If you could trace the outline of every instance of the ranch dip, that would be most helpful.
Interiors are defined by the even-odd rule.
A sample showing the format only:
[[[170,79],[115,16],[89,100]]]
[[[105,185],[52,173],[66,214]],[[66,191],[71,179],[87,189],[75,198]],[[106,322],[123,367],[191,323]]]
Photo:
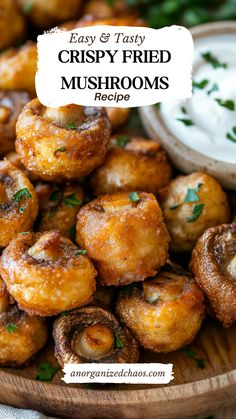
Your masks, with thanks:
[[[195,55],[193,67],[193,93],[192,98],[185,101],[176,103],[165,102],[161,103],[160,112],[165,124],[171,133],[183,143],[195,150],[209,157],[222,161],[230,163],[236,163],[236,34],[226,34],[222,35],[211,36],[195,41]]]

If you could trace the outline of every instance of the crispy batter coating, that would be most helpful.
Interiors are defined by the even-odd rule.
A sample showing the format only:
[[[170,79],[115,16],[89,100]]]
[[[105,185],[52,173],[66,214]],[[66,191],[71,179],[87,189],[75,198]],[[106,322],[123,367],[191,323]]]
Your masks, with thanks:
[[[59,317],[54,324],[53,335],[55,342],[55,355],[60,365],[63,367],[65,363],[82,363],[86,362],[119,363],[134,363],[138,361],[139,355],[138,345],[128,329],[120,324],[114,315],[110,312],[100,307],[92,306],[72,311],[69,315]]]
[[[226,224],[210,228],[200,237],[193,251],[190,266],[198,284],[206,296],[210,306],[211,310],[215,315],[226,327],[231,325],[236,319],[236,223],[232,224]]]
[[[132,332],[140,345],[149,350],[166,353],[171,352],[187,345],[194,339],[201,325],[204,315],[204,299],[203,294],[189,275],[185,273],[177,273],[169,271],[165,269],[154,278],[143,282],[141,288],[135,286],[130,291],[128,288],[121,291],[116,306],[116,311],[119,317]]]
[[[25,104],[30,100],[30,98],[27,92],[21,92],[12,90],[8,91],[0,90],[0,155],[7,153],[15,149],[15,141],[16,135],[15,131],[17,118]]]
[[[40,183],[36,186],[36,191],[40,204],[40,210],[38,231],[58,230],[62,236],[74,239],[74,233],[77,220],[77,214],[83,201],[84,196],[82,188],[79,184],[68,184],[60,186],[56,184]]]
[[[126,135],[118,135],[111,140],[109,149],[104,162],[92,175],[91,181],[92,187],[96,195],[121,191],[126,191],[139,190],[149,192],[156,194],[159,189],[167,185],[170,181],[172,174],[172,170],[167,158],[166,154],[159,143],[139,137],[130,137]]]
[[[78,216],[76,240],[81,247],[86,248],[98,271],[101,284],[106,285],[120,285],[138,281],[143,281],[146,277],[155,275],[159,268],[165,263],[168,252],[169,236],[165,225],[163,221],[162,214],[154,195],[141,192],[133,195],[137,202],[132,202],[132,196],[127,193],[120,192],[115,194],[105,195],[93,201],[86,205],[79,211]]]
[[[197,240],[207,228],[224,223],[229,222],[229,209],[226,195],[218,181],[208,174],[200,172],[196,172],[186,176],[179,176],[170,182],[168,186],[159,191],[159,195],[160,203],[167,226],[172,239],[171,246],[174,251],[191,251]]]
[[[90,260],[85,255],[81,255],[78,248],[68,239],[63,237],[56,231],[42,233],[28,233],[24,235],[19,235],[13,239],[7,248],[3,251],[0,270],[9,292],[17,302],[20,308],[28,313],[43,316],[52,316],[64,311],[79,307],[89,302],[95,289],[95,280],[96,272]]]
[[[32,21],[33,24],[41,28],[46,28],[55,25],[68,19],[72,19],[77,17],[80,7],[82,0],[30,0],[30,4],[29,0],[17,0],[18,5],[19,3],[20,8],[24,10],[29,5],[30,5],[29,9],[27,12],[27,18]]]
[[[1,0],[0,11],[0,50],[8,47],[12,45],[16,42],[19,42],[24,37],[25,31],[25,20],[23,16],[20,12],[14,0]]]
[[[14,48],[11,48],[4,53],[5,54],[0,55],[0,89],[11,90],[21,90],[29,92],[34,98],[35,94],[35,75],[37,63],[37,51],[36,44],[29,41],[18,49]]]
[[[113,131],[117,130],[120,126],[124,125],[125,123],[128,119],[130,115],[130,108],[122,108],[106,107],[106,112],[107,110],[108,117],[111,123],[112,129]]]
[[[30,316],[21,310],[16,306],[11,306],[9,310],[0,314],[0,365],[10,367],[19,367],[29,362],[32,357],[44,346],[47,340],[47,327],[44,319],[38,317]]]
[[[129,9],[127,3],[123,0],[114,0],[111,5],[107,0],[89,0],[85,2],[82,15],[92,15],[96,17],[97,18],[102,19],[109,18],[121,15],[123,15],[129,11]]]
[[[45,107],[41,105],[38,99],[34,99],[25,106],[18,119],[16,130],[17,135],[16,146],[16,150],[26,168],[37,178],[54,181],[61,181],[64,179],[79,179],[80,177],[88,174],[99,165],[101,164],[105,156],[110,134],[110,124],[104,109],[92,107],[83,107],[75,105],[70,105],[54,109]]]
[[[13,152],[8,153],[5,155],[5,159],[7,159],[12,165],[21,170],[29,177],[29,173],[28,172],[20,160],[19,156],[18,155],[15,151],[11,151]]]
[[[9,161],[5,160],[0,162],[0,238],[0,247],[6,247],[11,240],[20,232],[30,230],[36,218],[38,211],[38,200],[33,186],[25,174],[14,166]]]

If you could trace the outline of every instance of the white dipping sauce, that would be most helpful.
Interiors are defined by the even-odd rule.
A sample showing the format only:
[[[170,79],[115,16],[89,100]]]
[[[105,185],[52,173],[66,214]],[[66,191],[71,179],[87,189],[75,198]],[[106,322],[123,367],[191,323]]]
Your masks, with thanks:
[[[208,82],[203,89],[195,87],[192,98],[182,102],[175,103],[165,102],[161,103],[160,112],[165,124],[171,133],[183,143],[195,150],[209,157],[222,161],[230,163],[236,163],[236,34],[229,34],[227,35],[219,35],[208,37],[195,41],[195,55],[193,69],[193,81],[198,83],[207,80]],[[212,64],[201,56],[205,53],[210,53],[212,57],[216,58],[220,64],[226,64],[226,68],[222,67],[214,68]],[[221,106],[215,99],[219,99],[224,102],[230,100],[229,108],[234,106],[234,110],[230,110],[226,107]],[[180,118],[190,121],[193,125],[186,125],[177,119]],[[211,92],[213,85],[219,89]]]

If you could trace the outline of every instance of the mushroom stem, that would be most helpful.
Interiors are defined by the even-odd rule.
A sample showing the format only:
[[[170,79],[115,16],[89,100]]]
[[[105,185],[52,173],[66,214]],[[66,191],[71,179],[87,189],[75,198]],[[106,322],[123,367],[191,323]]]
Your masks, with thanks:
[[[72,347],[73,351],[84,358],[97,359],[103,358],[112,352],[114,345],[114,335],[111,329],[105,325],[101,324],[96,324],[87,327],[79,333],[76,334],[74,338],[72,343]]]
[[[53,231],[43,235],[28,251],[28,255],[32,257],[37,260],[41,260],[56,261],[59,257],[61,252],[60,245],[60,235],[57,231]]]
[[[62,127],[63,127],[67,128],[69,124],[74,124],[76,129],[83,121],[84,119],[84,114],[83,107],[78,105],[74,105],[73,104],[65,106],[56,108],[47,107],[44,116],[49,119],[53,122]]]

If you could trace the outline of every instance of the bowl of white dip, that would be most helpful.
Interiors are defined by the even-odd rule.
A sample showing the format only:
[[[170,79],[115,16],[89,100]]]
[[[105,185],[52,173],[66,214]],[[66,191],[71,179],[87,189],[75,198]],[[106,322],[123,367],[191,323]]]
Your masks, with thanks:
[[[193,83],[193,94],[191,98],[181,102],[162,102],[159,107],[155,105],[140,108],[140,113],[145,129],[151,137],[160,141],[168,153],[174,165],[184,173],[189,173],[195,171],[204,171],[214,176],[227,188],[236,189],[236,21],[227,21],[200,25],[191,29],[194,42],[194,58],[192,79]]]

